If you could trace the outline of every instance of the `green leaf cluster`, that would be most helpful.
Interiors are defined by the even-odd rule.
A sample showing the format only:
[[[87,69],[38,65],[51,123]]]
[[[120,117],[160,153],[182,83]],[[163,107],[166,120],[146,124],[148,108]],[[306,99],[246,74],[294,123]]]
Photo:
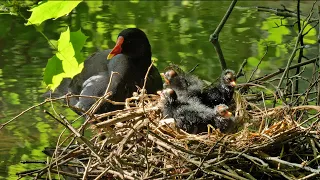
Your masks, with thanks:
[[[50,1],[42,2],[37,6],[31,9],[30,11],[32,11],[31,17],[29,18],[27,24],[25,25],[30,25],[34,24],[35,25],[39,25],[46,20],[53,18],[57,19],[58,18],[70,13],[81,1],[78,1],[75,0],[71,1]]]
[[[83,63],[84,59],[81,53],[81,50],[85,43],[88,37],[86,36],[79,30],[75,32],[70,32],[69,26],[66,31],[62,32],[59,39],[56,47],[57,51],[55,55],[49,59],[46,67],[44,73],[44,81],[49,88],[53,90],[58,87],[63,78],[71,78],[80,73],[83,67]],[[61,17],[70,13],[81,1],[47,1],[41,3],[35,7],[31,9],[32,13],[26,25],[39,25],[46,20],[54,18],[55,19]]]
[[[69,26],[66,31],[61,33],[60,37],[58,41],[58,50],[54,56],[49,59],[44,73],[44,82],[53,90],[59,85],[63,78],[71,78],[82,71],[84,59],[80,51],[84,45],[88,37],[86,36],[79,30],[75,32],[70,32]]]

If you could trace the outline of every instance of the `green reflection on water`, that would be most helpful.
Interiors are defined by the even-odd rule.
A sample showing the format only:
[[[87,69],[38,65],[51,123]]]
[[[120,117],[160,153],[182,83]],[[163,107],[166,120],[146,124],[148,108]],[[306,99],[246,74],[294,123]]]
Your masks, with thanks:
[[[118,34],[123,28],[136,27],[143,29],[149,37],[153,53],[152,58],[160,71],[171,63],[179,64],[185,70],[191,70],[197,63],[201,65],[196,69],[195,74],[206,80],[215,81],[220,74],[220,65],[213,47],[208,40],[210,34],[214,31],[229,5],[230,1],[104,1],[86,1],[79,4],[77,8],[67,16],[54,20],[45,21],[39,28],[55,45],[61,33],[68,25],[73,32],[80,28],[89,37],[82,51],[86,57],[98,50],[109,48],[114,46]],[[25,20],[18,16],[0,15],[1,26],[0,33],[0,123],[3,123],[29,107],[43,101],[41,94],[46,91],[42,81],[43,69],[55,50],[32,26],[24,26]],[[244,69],[249,73],[256,66],[266,50],[266,45],[270,46],[268,52],[255,76],[260,76],[285,65],[294,40],[295,32],[291,27],[272,28],[280,20],[266,13],[258,13],[252,7],[266,3],[254,1],[241,1],[237,5],[222,31],[219,38],[229,68],[237,70],[244,59],[248,59],[248,66]],[[13,122],[0,132],[0,146],[1,150],[0,163],[0,178],[16,179],[15,173],[21,171],[39,167],[39,165],[26,165],[18,163],[23,160],[44,160],[45,156],[41,152],[45,146],[54,146],[63,127],[42,112],[44,108],[52,112],[51,106],[48,104],[43,107],[32,110]],[[71,121],[77,116],[70,110],[66,110],[59,104],[54,104],[56,111],[62,113]],[[306,38],[305,42],[312,45],[316,43],[316,32],[312,31]],[[280,7],[281,2],[269,1],[268,5],[275,7]],[[20,9],[24,16],[29,17],[31,13]],[[290,2],[285,1],[286,6],[290,8]],[[74,126],[80,127],[80,120]],[[308,52],[313,52],[314,48],[310,48]],[[294,23],[290,21],[282,21],[286,23]]]

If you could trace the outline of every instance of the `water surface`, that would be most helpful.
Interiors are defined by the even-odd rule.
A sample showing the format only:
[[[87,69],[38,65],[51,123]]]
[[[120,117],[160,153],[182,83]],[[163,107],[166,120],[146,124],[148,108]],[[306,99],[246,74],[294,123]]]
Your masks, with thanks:
[[[50,40],[57,40],[68,25],[72,31],[76,31],[80,28],[89,37],[82,52],[87,56],[98,50],[106,49],[114,46],[117,35],[122,29],[129,27],[138,27],[145,31],[152,46],[153,58],[160,72],[171,63],[179,64],[185,70],[191,70],[196,64],[200,64],[195,73],[201,78],[213,82],[221,73],[219,61],[212,45],[208,40],[210,35],[215,29],[222,18],[231,1],[161,1],[157,2],[143,1],[139,2],[133,1],[115,1],[111,2],[87,1],[79,4],[75,10],[67,16],[54,20],[48,20],[38,27]],[[45,90],[45,86],[42,82],[42,75],[48,59],[52,56],[55,51],[41,34],[32,26],[24,26],[25,21],[21,16],[5,15],[0,15],[0,119],[0,123],[5,122],[27,108],[43,101],[41,95]],[[257,72],[257,76],[273,71],[280,67],[284,67],[288,58],[296,32],[291,27],[283,27],[275,28],[275,22],[280,23],[279,18],[269,13],[257,12],[254,7],[261,5],[281,8],[280,4],[285,4],[288,8],[295,9],[296,4],[288,1],[245,1],[239,2],[224,27],[220,35],[220,42],[229,68],[237,70],[245,58],[249,60],[245,71],[250,73],[265,52],[265,45],[269,46],[268,53]],[[43,113],[44,108],[52,112],[50,104],[33,109],[26,113],[0,131],[0,178],[15,179],[15,173],[20,171],[27,170],[38,165],[25,165],[18,162],[26,160],[45,160],[45,156],[41,152],[45,146],[54,146],[63,127]],[[316,36],[314,31],[314,36],[308,37],[309,48],[307,54],[317,53],[315,44]],[[55,110],[66,115],[70,120],[76,116],[72,111],[61,108],[59,104],[54,104]],[[312,2],[306,1],[301,8],[305,12],[310,9]],[[28,18],[31,13],[22,8],[21,13]],[[295,21],[283,20],[288,24]],[[239,81],[245,81],[244,77]]]

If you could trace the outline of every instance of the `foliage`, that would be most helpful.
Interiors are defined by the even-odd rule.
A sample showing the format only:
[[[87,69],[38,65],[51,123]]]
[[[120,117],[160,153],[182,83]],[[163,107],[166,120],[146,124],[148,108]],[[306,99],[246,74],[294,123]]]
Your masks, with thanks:
[[[32,12],[25,11],[25,7],[31,8],[36,1],[20,1],[14,0],[1,2],[9,2],[10,6],[16,4],[17,8],[10,7],[4,8],[0,5],[0,19],[1,23],[0,34],[0,119],[2,123],[29,107],[43,101],[44,86],[41,84],[43,71],[48,59],[57,51],[56,45],[53,46],[47,42],[58,41],[61,32],[65,32],[68,25],[71,33],[80,29],[83,33],[90,37],[85,44],[83,50],[85,57],[100,49],[105,49],[114,45],[115,38],[121,29],[134,26],[143,29],[148,36],[152,47],[153,58],[158,59],[157,66],[161,72],[169,63],[181,64],[186,71],[192,69],[196,64],[200,64],[194,73],[204,79],[214,81],[220,73],[220,69],[217,56],[212,46],[208,40],[208,36],[218,24],[229,5],[231,1],[141,1],[137,3],[132,3],[128,1],[86,1],[79,3],[72,15],[63,16],[55,20],[48,20],[38,26],[36,32],[34,26],[24,26],[25,20],[20,17],[17,10],[28,18]],[[250,73],[265,52],[265,44],[269,45],[269,50],[256,73],[257,77],[276,70],[284,65],[288,58],[288,54],[291,50],[293,38],[296,34],[292,27],[287,27],[290,31],[289,35],[283,34],[286,30],[278,32],[275,24],[268,23],[267,29],[261,29],[266,21],[271,21],[269,13],[256,12],[256,6],[266,6],[265,1],[238,1],[238,6],[232,13],[220,35],[221,45],[228,64],[232,69],[237,70],[244,58],[252,57],[245,71]],[[32,150],[25,146],[25,142],[33,144],[32,148],[38,151],[38,156],[29,156],[29,159],[45,159],[40,147],[54,145],[62,127],[57,125],[50,117],[46,117],[42,114],[42,108],[38,108],[34,111],[27,113],[17,121],[9,125],[11,129],[7,131],[0,130],[2,152],[0,156],[0,178],[17,179],[15,174],[21,167],[31,169],[30,164],[20,165],[22,154],[29,154]],[[271,41],[269,30],[282,35],[282,42]],[[75,114],[71,111],[63,111],[58,104],[58,112],[62,112],[69,120]],[[41,131],[49,129],[44,127],[38,128],[40,121],[50,125],[52,131]],[[306,55],[318,52],[315,45],[308,49]],[[268,6],[281,7],[277,1],[269,1]],[[316,36],[308,37],[313,34],[312,29],[305,38],[316,40]],[[295,8],[296,2],[288,2],[290,8]],[[41,138],[49,138],[50,145],[45,143]],[[46,35],[48,39],[42,37],[39,33],[39,29]],[[38,119],[33,119],[40,114],[44,116]],[[46,133],[49,137],[43,137],[41,133]],[[288,19],[288,25],[295,22]],[[62,62],[60,64],[61,72],[63,72]],[[307,6],[311,3],[302,1]],[[9,166],[13,171],[7,171]],[[50,109],[49,105],[46,109]]]
[[[37,6],[31,9],[32,13],[31,17],[29,18],[27,24],[25,25],[30,25],[32,24],[39,25],[44,21],[49,19],[54,18],[56,19],[65,15],[71,12],[81,1],[77,1],[73,0],[75,1],[50,1],[42,2]]]
[[[58,41],[57,53],[52,57],[48,61],[44,74],[44,81],[50,89],[54,90],[59,85],[63,78],[71,78],[82,71],[84,58],[80,52],[87,38],[80,30],[76,32],[70,32],[69,26],[66,31],[61,33],[60,38]],[[45,1],[47,2],[42,2],[37,6],[31,9],[32,13],[26,25],[40,25],[44,21],[52,18],[56,19],[71,12],[81,1]]]
[[[53,90],[59,85],[63,78],[67,77],[71,78],[82,71],[84,58],[80,52],[87,38],[80,30],[76,32],[70,32],[69,26],[66,31],[61,33],[60,38],[58,41],[58,51],[53,57],[49,59],[44,74],[44,82]]]

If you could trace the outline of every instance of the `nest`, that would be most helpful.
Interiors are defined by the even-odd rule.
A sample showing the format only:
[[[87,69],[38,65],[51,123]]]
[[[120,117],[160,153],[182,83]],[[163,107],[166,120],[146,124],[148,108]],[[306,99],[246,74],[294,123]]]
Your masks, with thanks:
[[[173,120],[162,117],[160,109],[158,105],[159,97],[155,95],[149,95],[142,93],[126,100],[124,109],[98,115],[88,114],[86,121],[77,130],[62,116],[58,118],[52,116],[69,130],[70,135],[52,150],[52,156],[44,168],[18,173],[20,177],[30,176],[35,177],[55,177],[55,174],[62,175],[67,179],[193,179],[197,178],[208,179],[259,179],[278,178],[294,179],[298,178],[305,179],[319,176],[320,171],[318,161],[320,157],[318,150],[320,148],[318,119],[320,107],[308,105],[293,107],[281,107],[269,108],[248,102],[240,93],[236,91],[234,112],[237,123],[236,133],[230,134],[223,134],[218,129],[214,129],[208,133],[197,135],[189,134],[176,128]]]

